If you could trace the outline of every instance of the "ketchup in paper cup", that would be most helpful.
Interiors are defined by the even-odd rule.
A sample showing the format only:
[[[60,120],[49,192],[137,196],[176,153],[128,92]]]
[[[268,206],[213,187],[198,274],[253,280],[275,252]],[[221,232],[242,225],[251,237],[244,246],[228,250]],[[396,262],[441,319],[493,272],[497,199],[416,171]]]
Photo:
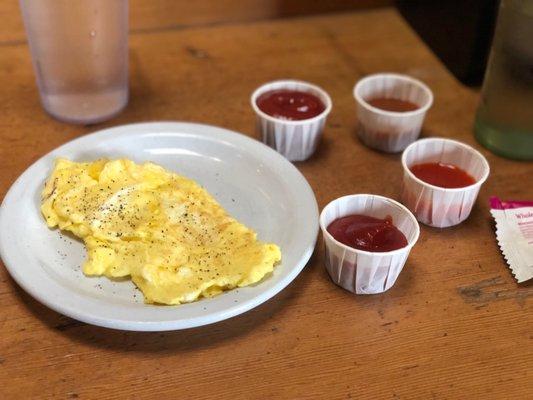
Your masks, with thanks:
[[[324,90],[317,86],[306,82],[294,80],[280,80],[265,84],[255,90],[251,97],[251,105],[257,116],[256,127],[261,136],[263,142],[277,151],[290,161],[302,161],[308,159],[315,151],[320,140],[327,116],[332,108],[332,102],[329,96]]]
[[[325,260],[326,268],[333,282],[352,293],[361,294],[377,294],[387,290],[393,286],[403,268],[411,249],[418,239],[420,231],[417,220],[406,207],[391,199],[381,196],[369,194],[358,194],[345,196],[332,201],[322,210],[320,217],[320,225],[324,239],[325,247]],[[388,242],[396,249],[388,251],[369,251],[349,246],[336,239],[330,232],[332,223],[344,217],[353,215],[366,216],[374,220],[381,220],[386,224],[388,220],[394,229],[387,228],[394,236],[393,240]],[[405,241],[401,244],[396,227]]]

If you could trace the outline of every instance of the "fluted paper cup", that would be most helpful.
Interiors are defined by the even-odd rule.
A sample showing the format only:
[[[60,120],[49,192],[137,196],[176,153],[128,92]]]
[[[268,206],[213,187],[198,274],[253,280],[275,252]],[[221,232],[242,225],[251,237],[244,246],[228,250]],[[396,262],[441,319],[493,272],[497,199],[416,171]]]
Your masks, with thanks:
[[[389,73],[383,73],[368,76],[357,82],[353,92],[357,107],[358,125],[357,132],[362,142],[369,147],[386,152],[393,153],[403,151],[407,146],[418,138],[427,111],[433,103],[433,95],[430,89],[422,82],[409,76]],[[370,105],[367,101],[373,98],[383,98],[381,97],[403,100],[416,104],[419,108],[413,111],[401,112],[387,111]]]
[[[325,245],[325,262],[327,270],[334,283],[351,292],[358,294],[375,294],[384,292],[394,285],[407,259],[411,249],[418,239],[420,233],[418,222],[408,209],[401,204],[391,199],[381,196],[369,194],[360,194],[341,197],[329,203],[322,211],[320,218],[320,223]],[[330,223],[339,218],[353,214],[359,214],[383,219],[388,216],[392,217],[393,223],[407,238],[407,246],[393,251],[383,252],[370,252],[352,248],[336,240],[327,230]]]
[[[480,188],[487,178],[490,171],[489,164],[483,155],[473,148],[463,143],[453,140],[441,138],[428,138],[417,141],[406,148],[402,156],[402,164],[404,172],[402,196],[402,201],[415,215],[418,221],[430,226],[442,228],[459,224],[469,216],[478,194]],[[452,164],[464,170],[476,180],[474,184],[461,188],[443,188],[429,184],[416,177],[409,168],[416,164],[434,162]]]
[[[251,104],[256,114],[257,118],[256,127],[261,136],[263,142],[277,151],[290,161],[302,161],[308,159],[315,151],[320,140],[327,116],[330,112],[332,107],[332,102],[329,96],[324,90],[317,86],[306,82],[295,80],[280,80],[265,84],[255,90],[251,97]],[[315,117],[303,120],[288,120],[274,117],[267,114],[260,109],[257,105],[257,100],[259,96],[268,91],[282,89],[299,91],[313,94],[319,98],[323,103],[325,107],[324,111]]]

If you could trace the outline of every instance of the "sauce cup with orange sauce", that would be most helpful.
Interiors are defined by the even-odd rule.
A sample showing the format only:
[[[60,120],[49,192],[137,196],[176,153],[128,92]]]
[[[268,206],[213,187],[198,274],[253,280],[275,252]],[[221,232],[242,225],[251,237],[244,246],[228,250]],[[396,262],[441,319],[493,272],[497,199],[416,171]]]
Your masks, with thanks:
[[[384,292],[393,286],[403,268],[411,249],[417,241],[420,233],[419,224],[411,212],[403,205],[391,199],[381,196],[369,194],[358,194],[341,197],[329,203],[322,211],[320,217],[320,223],[325,245],[325,260],[326,268],[333,282],[345,289],[356,294],[375,294]],[[332,223],[342,218],[351,215],[360,215],[385,220],[391,220],[393,226],[402,233],[405,238],[405,246],[389,251],[367,251],[349,246],[336,239],[329,230]]]
[[[426,113],[433,103],[433,95],[429,87],[417,79],[404,75],[388,73],[381,73],[368,76],[358,81],[354,88],[353,93],[356,101],[358,122],[357,132],[360,139],[366,146],[385,152],[394,153],[402,151],[419,136]]]
[[[416,141],[406,148],[402,155],[402,164],[404,172],[402,196],[402,201],[415,215],[418,221],[433,227],[443,228],[459,224],[469,216],[478,194],[481,186],[488,177],[490,170],[488,162],[482,154],[470,146],[454,140],[439,138],[429,138]],[[432,170],[425,176],[417,174],[415,167],[431,166],[433,164],[446,166],[459,171],[458,178],[464,175],[471,177],[471,182],[466,181],[462,186],[459,179],[449,185],[445,183],[451,179],[442,180],[443,176],[431,176]],[[437,174],[439,170],[433,169],[433,174]]]

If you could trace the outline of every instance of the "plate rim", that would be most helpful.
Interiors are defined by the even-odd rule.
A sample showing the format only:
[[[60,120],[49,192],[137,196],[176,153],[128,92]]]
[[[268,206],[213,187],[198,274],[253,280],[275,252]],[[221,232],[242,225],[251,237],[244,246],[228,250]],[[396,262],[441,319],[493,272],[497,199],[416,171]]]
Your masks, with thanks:
[[[100,139],[113,135],[126,136],[138,134],[154,134],[154,131],[167,131],[173,133],[190,134],[197,137],[203,134],[191,130],[211,131],[205,137],[212,137],[217,132],[253,146],[257,146],[293,170],[298,178],[308,191],[310,204],[316,217],[310,223],[314,239],[308,244],[304,253],[299,256],[299,261],[294,265],[290,266],[285,275],[271,289],[261,291],[256,295],[247,300],[208,314],[182,319],[159,321],[149,321],[122,319],[102,317],[66,306],[42,294],[37,287],[33,287],[23,275],[16,269],[16,255],[10,254],[9,245],[0,235],[0,255],[7,271],[13,280],[29,295],[49,308],[61,314],[86,323],[107,328],[130,331],[163,331],[187,329],[207,325],[231,318],[253,309],[272,298],[288,286],[301,272],[313,254],[318,237],[319,226],[318,221],[318,206],[314,192],[304,175],[289,161],[280,154],[261,142],[244,134],[225,128],[202,123],[173,121],[154,121],[119,125],[95,131],[68,141],[53,149],[28,166],[16,180],[12,183],[5,195],[0,208],[0,234],[8,227],[4,227],[6,204],[10,203],[15,190],[32,172],[49,159],[55,157],[65,149],[83,141]],[[159,132],[155,135],[166,132]]]

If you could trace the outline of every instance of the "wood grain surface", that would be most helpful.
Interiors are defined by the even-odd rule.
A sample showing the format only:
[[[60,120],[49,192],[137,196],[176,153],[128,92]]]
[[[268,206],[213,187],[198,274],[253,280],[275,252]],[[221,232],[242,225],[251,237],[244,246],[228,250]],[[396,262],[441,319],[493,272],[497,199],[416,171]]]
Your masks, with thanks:
[[[336,0],[320,1],[298,0],[197,0],[193,1],[179,0],[129,0],[130,18],[130,28],[133,33],[140,31],[167,29],[178,29],[196,26],[223,24],[292,16],[330,12],[335,12],[391,5],[394,0]],[[0,5],[0,44],[23,42],[25,38],[24,26],[19,9],[19,2],[15,0],[1,0]],[[23,0],[27,1],[48,1],[50,5],[59,0]],[[60,0],[70,2],[85,0]]]
[[[49,118],[40,106],[27,47],[16,43],[0,45],[0,195],[2,199],[12,182],[35,160],[62,143],[97,129],[132,122],[162,120],[194,121],[223,126],[254,137],[254,116],[248,102],[251,92],[263,82],[277,78],[292,77],[314,82],[330,92],[334,103],[320,148],[311,160],[296,164],[314,189],[320,208],[338,196],[354,193],[375,193],[398,199],[401,185],[400,156],[375,152],[363,146],[355,136],[356,116],[351,87],[365,74],[381,71],[403,72],[424,80],[434,91],[435,102],[426,119],[423,135],[456,138],[474,146],[488,157],[492,170],[469,219],[459,226],[441,230],[421,226],[421,236],[395,286],[383,295],[355,296],[334,285],[326,274],[321,237],[312,260],[296,280],[272,300],[241,316],[209,326],[184,331],[161,333],[120,332],[87,325],[56,314],[31,298],[14,283],[4,268],[0,268],[0,399],[177,399],[533,399],[532,285],[518,285],[509,272],[497,246],[487,203],[489,195],[533,200],[532,164],[516,162],[496,157],[476,144],[471,130],[479,92],[460,85],[392,9],[191,29],[144,31],[131,34],[131,100],[126,110],[110,122],[88,127],[71,126]]]

